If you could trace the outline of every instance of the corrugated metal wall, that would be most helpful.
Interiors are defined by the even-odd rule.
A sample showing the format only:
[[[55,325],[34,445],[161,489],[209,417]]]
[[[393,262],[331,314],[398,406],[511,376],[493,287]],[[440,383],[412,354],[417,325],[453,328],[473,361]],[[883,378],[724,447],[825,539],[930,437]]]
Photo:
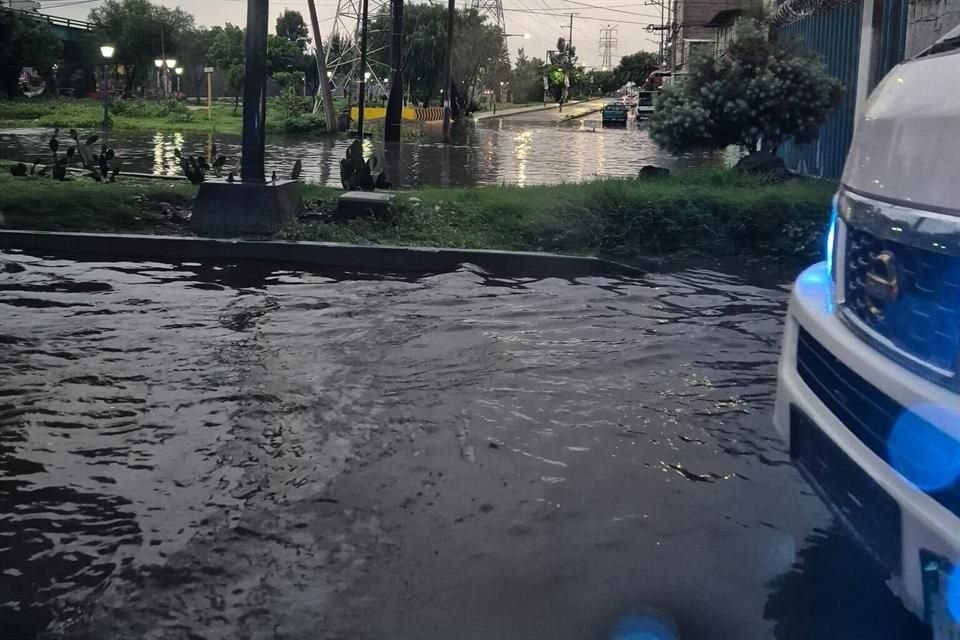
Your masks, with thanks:
[[[871,90],[882,80],[891,69],[904,60],[905,54],[909,4],[908,0],[884,0],[883,5],[883,15],[878,40],[878,51],[874,57]]]
[[[784,144],[779,151],[788,167],[806,174],[821,177],[836,178],[841,175],[846,155],[853,135],[861,27],[862,3],[858,2],[826,13],[807,16],[797,22],[781,27],[777,34],[778,39],[792,38],[797,40],[807,48],[820,54],[830,74],[842,81],[847,88],[842,102],[822,127],[817,141],[807,145]]]

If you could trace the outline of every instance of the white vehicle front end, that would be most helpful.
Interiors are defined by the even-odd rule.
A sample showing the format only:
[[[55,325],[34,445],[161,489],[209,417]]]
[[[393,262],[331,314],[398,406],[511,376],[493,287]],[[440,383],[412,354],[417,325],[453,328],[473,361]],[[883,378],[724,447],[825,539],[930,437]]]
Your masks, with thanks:
[[[960,191],[960,47],[941,46],[894,69],[875,92],[858,127],[834,209],[826,261],[809,268],[798,278],[791,298],[780,365],[775,425],[789,445],[794,463],[846,527],[890,573],[891,585],[909,609],[932,625],[938,638],[960,638]],[[958,29],[940,43],[960,38]]]

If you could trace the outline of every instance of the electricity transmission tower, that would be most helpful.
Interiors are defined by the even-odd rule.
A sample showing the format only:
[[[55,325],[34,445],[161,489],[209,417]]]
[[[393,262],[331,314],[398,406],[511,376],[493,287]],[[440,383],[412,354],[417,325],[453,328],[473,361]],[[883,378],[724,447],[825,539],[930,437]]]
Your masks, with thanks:
[[[494,25],[498,27],[502,33],[506,33],[503,6],[501,0],[470,0],[469,7],[477,11],[481,15],[488,15],[491,19]]]
[[[338,87],[349,88],[356,87],[361,76],[369,72],[368,86],[376,86],[386,96],[385,80],[389,79],[390,67],[378,61],[386,58],[375,54],[389,47],[389,29],[391,10],[390,0],[368,0],[368,24],[373,23],[375,18],[382,15],[389,18],[378,22],[385,27],[378,30],[372,29],[368,31],[367,69],[360,69],[361,57],[362,0],[338,0],[337,9],[330,35],[326,42],[326,63]],[[378,37],[377,33],[384,34]]]
[[[618,34],[618,26],[608,24],[601,28],[601,33],[599,41],[601,57],[601,69],[607,71],[613,69],[613,55],[616,51],[619,43]]]

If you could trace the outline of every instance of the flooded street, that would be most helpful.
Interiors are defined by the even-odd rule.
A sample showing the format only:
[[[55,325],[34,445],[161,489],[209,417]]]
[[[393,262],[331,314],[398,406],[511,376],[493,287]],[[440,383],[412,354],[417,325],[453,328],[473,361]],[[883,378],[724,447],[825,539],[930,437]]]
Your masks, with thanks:
[[[389,177],[404,187],[434,186],[525,185],[580,182],[601,177],[633,177],[646,164],[669,167],[722,163],[721,157],[698,155],[678,159],[658,149],[642,127],[603,129],[597,114],[565,126],[521,116],[467,123],[455,133],[454,145],[443,145],[440,123],[406,124],[407,129],[418,134],[418,140],[405,142],[385,153],[382,143],[372,143],[371,149],[384,163]],[[240,152],[240,136],[113,131],[107,139],[117,152],[123,170],[161,175],[182,175],[173,151],[181,147],[185,153],[208,156],[212,143],[235,165]],[[351,140],[311,134],[293,135],[267,135],[267,173],[276,170],[279,176],[288,175],[297,159],[303,159],[303,176],[306,181],[340,187],[339,160],[343,158]],[[0,129],[0,158],[29,162],[49,155],[47,144],[52,131],[45,129]]]
[[[835,523],[792,466],[770,423],[786,287],[696,268],[623,278],[527,279],[500,277],[466,266],[453,273],[397,277],[306,271],[250,264],[90,262],[0,252],[0,637],[7,639],[280,639],[627,640],[622,630],[654,619],[668,639],[922,639],[925,632],[884,589],[883,577]]]

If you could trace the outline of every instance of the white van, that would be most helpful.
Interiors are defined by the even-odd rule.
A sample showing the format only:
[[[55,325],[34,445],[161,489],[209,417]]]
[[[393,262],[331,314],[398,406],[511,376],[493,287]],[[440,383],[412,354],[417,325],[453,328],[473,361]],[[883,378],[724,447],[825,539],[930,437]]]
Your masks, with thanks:
[[[795,284],[789,309],[780,364],[775,426],[789,444],[793,461],[835,515],[890,573],[889,584],[909,609],[935,627],[935,638],[960,638],[960,186],[960,31],[959,27],[927,51],[895,68],[874,92],[857,127],[832,215],[825,260],[804,271]]]

